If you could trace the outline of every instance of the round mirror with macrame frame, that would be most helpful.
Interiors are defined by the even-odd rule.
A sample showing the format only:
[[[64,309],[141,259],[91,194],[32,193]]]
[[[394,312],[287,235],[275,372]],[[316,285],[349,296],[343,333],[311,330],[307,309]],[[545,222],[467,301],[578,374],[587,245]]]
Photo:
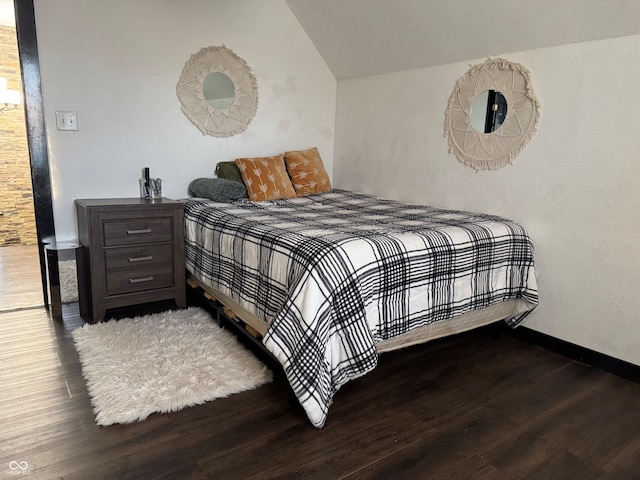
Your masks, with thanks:
[[[185,64],[176,87],[177,96],[181,103],[181,110],[185,115],[203,134],[218,137],[229,137],[243,132],[254,117],[257,110],[258,98],[257,81],[247,63],[228,48],[223,45],[206,47],[191,56]]]
[[[449,99],[445,116],[444,129],[449,145],[449,150],[464,164],[476,170],[494,170],[510,164],[535,134],[540,116],[540,103],[533,91],[530,72],[523,65],[499,58],[490,59],[481,64],[473,66],[457,82]],[[501,95],[505,102],[504,108],[505,114],[498,126],[485,130],[476,128],[471,120],[474,104],[479,97],[488,91]],[[487,113],[487,125],[489,113],[498,111],[499,104],[488,104]]]

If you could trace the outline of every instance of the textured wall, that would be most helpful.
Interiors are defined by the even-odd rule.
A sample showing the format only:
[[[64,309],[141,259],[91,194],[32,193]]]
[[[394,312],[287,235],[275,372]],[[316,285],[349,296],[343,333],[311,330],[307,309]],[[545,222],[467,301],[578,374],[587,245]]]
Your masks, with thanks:
[[[448,153],[443,131],[444,111],[456,80],[476,61],[342,81],[338,84],[334,185],[442,207],[494,213],[519,221],[529,230],[535,242],[540,308],[525,321],[526,326],[565,340],[640,365],[640,321],[640,268],[640,216],[637,209],[640,204],[640,97],[637,84],[640,77],[640,35],[564,46],[503,55],[508,59],[523,64],[531,71],[535,88],[543,106],[538,132],[511,166],[488,172],[475,172]]]
[[[15,244],[29,245],[37,244],[33,200],[31,189],[31,181],[29,159],[24,114],[22,107],[14,110],[0,113],[0,246]],[[20,68],[15,28],[0,26],[0,76],[8,80],[7,87],[16,90],[21,90]]]
[[[337,82],[283,0],[135,0],[55,0],[35,0],[35,8],[45,116],[51,168],[56,235],[60,241],[74,239],[76,234],[74,198],[123,197],[139,195],[138,181],[143,167],[150,167],[152,176],[163,178],[163,193],[170,198],[186,198],[188,184],[195,178],[212,177],[216,163],[242,157],[265,156],[317,146],[331,173],[333,162],[336,88]],[[257,77],[259,97],[258,112],[244,133],[228,138],[205,137],[181,112],[175,86],[186,61],[203,47],[223,44],[244,59]],[[62,132],[55,129],[55,110],[78,111],[79,132]]]

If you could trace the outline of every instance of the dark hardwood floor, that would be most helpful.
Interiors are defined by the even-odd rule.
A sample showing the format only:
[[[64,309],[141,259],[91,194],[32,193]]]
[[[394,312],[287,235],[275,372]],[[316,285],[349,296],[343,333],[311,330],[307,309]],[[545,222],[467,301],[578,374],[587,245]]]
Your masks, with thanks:
[[[142,423],[97,427],[70,332],[82,323],[75,304],[64,305],[64,322],[53,322],[43,308],[0,313],[0,377],[3,394],[0,398],[0,478],[73,479],[330,479],[627,479],[640,478],[640,385],[590,367],[506,335],[495,341],[485,329],[383,355],[376,371],[342,388],[337,394],[325,429],[314,429],[299,410],[289,406],[287,385],[281,379],[261,388],[169,414],[154,414]]]

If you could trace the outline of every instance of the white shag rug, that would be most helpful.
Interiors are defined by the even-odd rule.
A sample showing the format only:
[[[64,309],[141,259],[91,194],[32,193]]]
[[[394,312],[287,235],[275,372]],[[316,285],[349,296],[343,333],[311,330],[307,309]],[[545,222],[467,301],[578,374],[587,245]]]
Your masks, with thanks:
[[[170,412],[243,391],[253,389],[272,380],[272,372],[238,341],[234,334],[220,327],[205,310],[197,307],[138,317],[85,325],[72,332],[98,424],[104,426],[119,423],[125,424],[143,420],[155,412]]]

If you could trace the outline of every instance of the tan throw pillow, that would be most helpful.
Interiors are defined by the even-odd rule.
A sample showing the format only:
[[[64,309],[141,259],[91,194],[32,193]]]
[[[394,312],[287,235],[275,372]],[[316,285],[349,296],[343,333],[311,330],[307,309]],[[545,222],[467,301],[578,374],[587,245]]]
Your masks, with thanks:
[[[288,172],[291,178],[293,186],[298,196],[328,192],[332,190],[330,179],[325,169],[320,155],[316,147],[306,150],[285,152],[285,160]]]
[[[252,158],[241,158],[234,160],[239,169],[249,197],[250,201],[265,201],[286,198],[291,198],[297,196],[287,173],[283,158],[280,154],[279,156]]]

